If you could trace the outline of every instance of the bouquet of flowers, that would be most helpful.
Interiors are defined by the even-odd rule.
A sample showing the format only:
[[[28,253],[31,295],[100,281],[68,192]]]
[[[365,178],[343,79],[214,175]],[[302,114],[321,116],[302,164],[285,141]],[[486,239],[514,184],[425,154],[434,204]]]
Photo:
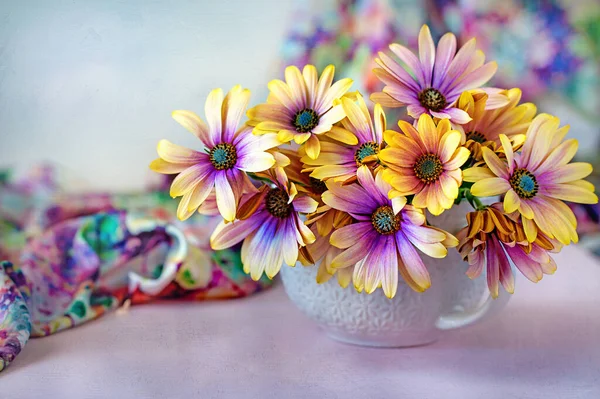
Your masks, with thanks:
[[[589,204],[598,202],[593,185],[583,179],[593,171],[589,163],[570,162],[579,148],[575,139],[564,139],[569,127],[560,125],[559,119],[549,114],[538,114],[534,103],[520,103],[521,90],[483,87],[496,73],[497,63],[486,61],[473,38],[457,50],[456,36],[447,32],[436,46],[426,24],[420,29],[418,56],[400,44],[390,44],[391,53],[379,52],[374,73],[385,85],[382,92],[371,94],[372,107],[359,92],[351,92],[352,81],[346,78],[334,82],[334,66],[325,67],[320,76],[313,65],[286,68],[285,81],[271,80],[267,101],[246,111],[251,93],[237,85],[226,96],[220,88],[210,92],[205,105],[206,122],[190,111],[173,111],[173,117],[200,140],[198,151],[160,140],[157,149],[159,157],[149,165],[159,173],[176,175],[169,190],[172,197],[181,197],[177,214],[182,221],[196,213],[221,215],[223,219],[211,236],[211,247],[217,251],[241,243],[241,257],[245,272],[257,281],[264,273],[272,279],[284,263],[292,267],[299,261],[306,266],[318,264],[317,283],[321,283],[336,275],[340,285],[371,293],[381,287],[387,297],[394,297],[400,278],[418,293],[427,290],[432,282],[421,256],[443,258],[455,247],[470,266],[465,274],[474,279],[486,269],[490,294],[497,298],[500,284],[511,294],[515,289],[511,263],[533,283],[557,269],[550,254],[578,239],[574,214],[563,201]],[[439,215],[465,200],[474,210],[466,215],[466,226],[454,235],[428,223],[428,215]],[[405,107],[413,123],[399,120],[396,127],[388,125],[383,107]],[[482,197],[498,198],[498,202],[485,206]]]

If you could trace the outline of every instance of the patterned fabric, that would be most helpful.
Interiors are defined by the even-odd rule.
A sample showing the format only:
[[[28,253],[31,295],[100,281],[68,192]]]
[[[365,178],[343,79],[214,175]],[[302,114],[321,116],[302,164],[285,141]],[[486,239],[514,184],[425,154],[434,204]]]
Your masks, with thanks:
[[[6,259],[0,270],[0,370],[4,369],[18,354],[29,337],[42,337],[79,325],[124,305],[145,303],[160,298],[195,300],[242,297],[268,287],[271,283],[267,278],[254,283],[243,271],[238,248],[215,252],[209,248],[209,235],[221,218],[197,215],[186,222],[174,222],[177,203],[160,191],[131,195],[89,194],[75,196],[61,193],[53,179],[51,169],[41,167],[31,178],[19,183],[10,183],[6,176],[0,178],[0,259]]]

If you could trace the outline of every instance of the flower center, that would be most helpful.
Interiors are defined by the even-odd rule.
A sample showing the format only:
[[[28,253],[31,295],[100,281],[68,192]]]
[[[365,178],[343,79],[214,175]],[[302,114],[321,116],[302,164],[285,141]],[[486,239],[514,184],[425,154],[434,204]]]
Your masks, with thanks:
[[[236,164],[237,160],[237,152],[234,146],[228,143],[221,143],[212,148],[209,153],[209,157],[210,161],[215,168],[215,169],[220,170],[230,169]]]
[[[308,108],[297,112],[292,120],[292,124],[295,128],[297,132],[304,133],[309,132],[318,125],[319,121],[319,115],[313,110]]]
[[[441,110],[445,108],[447,104],[446,98],[444,96],[441,92],[434,88],[427,88],[418,93],[418,99],[421,105],[426,108],[432,111],[436,112]]]
[[[379,234],[386,235],[392,234],[399,230],[400,226],[400,217],[394,214],[392,207],[388,206],[381,206],[374,211],[371,217],[372,225]]]
[[[372,155],[376,155],[379,150],[377,144],[374,142],[366,142],[361,145],[356,151],[354,157],[356,163],[359,168],[363,163],[364,158]]]
[[[539,187],[536,179],[534,175],[526,169],[522,168],[517,168],[514,172],[509,180],[510,185],[516,192],[520,198],[528,199],[532,198],[537,194]]]
[[[315,194],[319,194],[319,195],[327,191],[327,187],[324,181],[311,177],[309,177],[309,179],[312,190]]]
[[[272,215],[278,218],[284,219],[290,215],[292,210],[292,205],[288,203],[289,197],[287,193],[279,188],[275,188],[270,190],[267,195],[265,202],[267,211]]]
[[[466,135],[467,140],[471,140],[481,144],[485,143],[487,140],[483,134],[476,131],[474,131],[467,133],[467,137]]]
[[[416,176],[423,182],[427,184],[437,181],[443,170],[443,166],[441,161],[437,155],[433,154],[424,154],[419,157],[413,167]]]

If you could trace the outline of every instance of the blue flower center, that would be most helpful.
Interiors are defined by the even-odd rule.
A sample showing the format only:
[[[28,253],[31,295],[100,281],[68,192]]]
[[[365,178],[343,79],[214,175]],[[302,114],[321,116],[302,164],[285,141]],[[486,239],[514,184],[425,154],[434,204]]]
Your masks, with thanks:
[[[297,112],[292,120],[292,124],[297,132],[304,133],[309,132],[317,126],[319,122],[319,117],[315,111],[311,109],[307,108]]]
[[[517,168],[513,173],[509,180],[510,185],[515,191],[521,199],[522,198],[529,199],[534,197],[538,193],[539,186],[536,179],[534,175],[526,169],[522,168]]]
[[[389,206],[381,206],[374,211],[371,217],[372,225],[379,234],[386,235],[392,234],[399,230],[400,226],[400,217],[394,214],[393,209]]]
[[[378,145],[374,142],[367,142],[363,144],[356,150],[354,158],[357,165],[359,168],[363,164],[363,160],[367,157],[372,155],[376,155],[379,151]]]
[[[419,157],[415,163],[413,169],[415,173],[416,177],[426,184],[429,184],[437,181],[443,170],[443,166],[441,161],[437,155],[433,154],[424,154]]]
[[[237,152],[234,146],[228,143],[222,143],[215,146],[209,153],[209,157],[210,161],[215,168],[215,169],[220,170],[230,169],[236,165],[237,159]]]
[[[430,87],[423,90],[418,94],[418,99],[421,105],[426,108],[430,110],[435,112],[439,111],[443,109],[447,106],[447,101],[443,94],[439,90]]]

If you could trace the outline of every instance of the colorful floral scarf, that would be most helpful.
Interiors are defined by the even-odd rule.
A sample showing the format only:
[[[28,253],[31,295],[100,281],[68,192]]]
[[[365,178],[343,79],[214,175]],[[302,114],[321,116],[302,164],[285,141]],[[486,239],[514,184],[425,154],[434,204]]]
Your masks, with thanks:
[[[6,175],[0,175],[0,260],[5,260],[0,265],[0,371],[13,361],[30,337],[42,337],[79,325],[125,305],[145,303],[158,299],[198,300],[242,297],[269,287],[270,280],[253,281],[243,272],[238,248],[221,251],[211,251],[208,238],[219,218],[197,215],[184,223],[174,221],[177,203],[158,190],[132,195],[97,194],[69,195],[62,193],[55,183],[51,168],[39,168],[33,177],[12,184]]]

